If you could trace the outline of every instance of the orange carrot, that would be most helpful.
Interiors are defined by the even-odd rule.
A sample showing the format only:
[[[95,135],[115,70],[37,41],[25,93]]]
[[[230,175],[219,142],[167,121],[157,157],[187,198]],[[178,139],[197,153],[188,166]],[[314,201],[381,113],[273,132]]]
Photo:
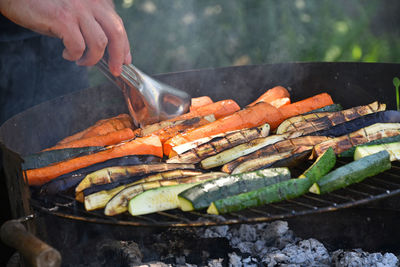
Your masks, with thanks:
[[[290,98],[290,94],[287,89],[281,86],[277,86],[268,90],[263,94],[256,100],[247,106],[252,106],[259,102],[265,102],[270,103],[275,100],[286,97],[289,98]]]
[[[160,140],[157,136],[151,135],[147,137],[138,138],[109,147],[105,150],[83,156],[70,159],[44,167],[35,169],[26,170],[25,175],[29,185],[41,185],[59,176],[82,168],[114,158],[130,155],[143,155],[147,154],[162,157],[162,146]]]
[[[282,98],[280,98],[270,102],[271,105],[277,108],[279,108],[286,105],[289,105],[291,102],[290,98],[286,97]]]
[[[199,107],[191,112],[181,115],[172,119],[171,121],[181,120],[188,119],[196,117],[200,117],[212,114],[214,115],[216,119],[229,115],[240,109],[239,105],[233,100],[229,99],[228,100],[224,100],[216,102],[203,106]]]
[[[190,111],[192,111],[202,106],[204,106],[213,103],[212,99],[208,96],[200,96],[202,97],[192,98],[191,101]]]
[[[255,127],[268,122],[273,127],[277,127],[282,120],[278,109],[267,103],[263,102],[260,102],[255,105],[238,111],[228,116],[226,116],[208,124],[189,130],[174,137],[166,141],[163,146],[165,155],[169,155],[172,147],[204,137],[213,135],[229,131],[247,128]]]
[[[123,128],[125,129],[115,131],[102,135],[85,138],[83,138],[66,143],[60,144],[44,150],[45,151],[58,149],[69,148],[83,147],[92,146],[104,146],[113,145],[121,142],[127,140],[132,139],[135,135],[134,131],[130,128]]]
[[[62,144],[66,143],[83,138],[86,138],[99,135],[103,135],[108,133],[126,128],[133,128],[132,118],[127,114],[120,114],[120,115],[110,118],[97,121],[95,124],[84,130],[72,135],[65,138],[58,142],[58,144]]]
[[[280,113],[281,113],[283,118],[285,119],[305,113],[311,111],[315,109],[321,108],[325,106],[333,104],[333,103],[332,99],[330,95],[326,93],[322,93],[312,97],[287,105],[280,108],[279,109]]]
[[[209,116],[201,117],[197,117],[186,120],[179,124],[164,128],[161,129],[152,133],[152,134],[157,135],[160,139],[162,143],[173,137],[178,134],[197,127],[208,124],[209,123],[215,121],[215,119],[213,115],[207,115]]]

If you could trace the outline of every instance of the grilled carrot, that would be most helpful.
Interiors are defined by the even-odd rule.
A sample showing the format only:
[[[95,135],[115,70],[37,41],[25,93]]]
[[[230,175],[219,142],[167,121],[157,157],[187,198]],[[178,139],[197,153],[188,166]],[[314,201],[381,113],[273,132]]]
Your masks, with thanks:
[[[109,147],[107,149],[91,154],[74,158],[44,167],[35,169],[26,170],[25,175],[29,185],[41,185],[61,175],[86,167],[90,165],[108,160],[114,158],[130,155],[143,155],[147,154],[162,157],[162,146],[159,137],[152,135],[147,137],[138,138]]]
[[[131,139],[135,136],[134,131],[130,128],[126,128],[119,130],[102,135],[85,138],[83,138],[66,143],[60,144],[44,150],[45,151],[68,148],[86,147],[93,146],[104,146],[113,145],[121,142],[127,140]]]
[[[208,96],[200,96],[202,97],[192,98],[191,101],[190,111],[193,111],[198,108],[202,106],[204,106],[213,103],[212,99]]]
[[[277,108],[279,108],[283,106],[291,104],[291,102],[290,98],[286,97],[278,99],[277,99],[273,101],[270,102],[271,105]]]
[[[284,119],[299,115],[300,114],[308,112],[315,109],[321,108],[325,106],[333,104],[332,98],[331,98],[329,94],[325,93],[322,93],[311,97],[282,107],[278,109],[282,115]]]
[[[252,106],[259,102],[263,102],[270,103],[276,100],[283,98],[290,98],[290,95],[287,89],[281,86],[277,86],[268,90],[263,94],[256,100],[247,106]]]
[[[233,100],[229,99],[227,100],[223,100],[206,105],[199,107],[196,109],[190,112],[177,117],[171,120],[173,121],[187,119],[195,117],[199,117],[214,114],[215,118],[218,119],[222,117],[224,117],[231,114],[240,109],[239,105]]]
[[[273,127],[277,127],[282,120],[280,113],[276,108],[265,102],[260,102],[255,105],[238,111],[228,116],[219,119],[213,122],[179,134],[165,142],[163,146],[165,155],[169,155],[172,147],[204,137],[214,135],[225,132],[247,128],[255,127],[268,122]]]
[[[58,142],[58,144],[62,144],[66,143],[83,138],[86,138],[99,135],[103,135],[108,133],[126,128],[132,128],[133,124],[132,125],[132,120],[128,114],[120,114],[120,115],[110,118],[97,121],[95,124],[88,128],[73,135],[67,137]]]

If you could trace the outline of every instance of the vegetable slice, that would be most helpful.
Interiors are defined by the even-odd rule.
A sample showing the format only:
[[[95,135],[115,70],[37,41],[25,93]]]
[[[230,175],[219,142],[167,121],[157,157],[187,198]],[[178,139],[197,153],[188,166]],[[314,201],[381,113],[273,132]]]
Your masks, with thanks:
[[[388,152],[390,155],[390,160],[393,161],[400,160],[400,142],[396,142],[392,143],[388,143],[375,145],[360,146],[355,149],[354,157],[354,161],[362,158],[384,150]]]
[[[193,187],[180,193],[178,196],[180,207],[183,211],[190,211],[190,210],[206,208],[212,201],[223,198],[243,192],[247,192],[263,186],[270,185],[281,181],[290,179],[290,172],[288,168],[272,168],[270,169],[266,169],[259,171],[246,173],[219,178]]]
[[[371,145],[375,145],[389,143],[396,142],[400,142],[400,135],[396,135],[398,136],[387,137],[380,139],[374,140],[360,145],[354,146],[351,148],[339,154],[339,157],[353,157],[356,148],[359,147]]]
[[[380,152],[364,157],[358,160],[354,161],[334,170],[323,177],[312,186],[310,192],[317,194],[322,194],[330,192],[347,186],[356,183],[360,182],[366,178],[370,177],[387,170],[391,168],[390,154],[386,151],[380,151]]]

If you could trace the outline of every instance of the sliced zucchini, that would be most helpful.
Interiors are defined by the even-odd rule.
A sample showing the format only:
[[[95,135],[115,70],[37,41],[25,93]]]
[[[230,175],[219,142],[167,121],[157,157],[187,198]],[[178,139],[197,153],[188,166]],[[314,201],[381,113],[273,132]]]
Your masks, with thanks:
[[[356,148],[355,151],[354,156],[354,160],[357,160],[362,158],[384,150],[386,150],[390,155],[390,160],[393,161],[400,160],[400,142],[395,142],[393,143],[387,143],[375,145],[361,146]]]
[[[247,192],[263,186],[270,185],[282,181],[290,179],[290,172],[288,168],[272,168],[258,171],[228,176],[205,182],[182,192],[178,196],[180,207],[183,211],[187,211],[207,208],[212,201],[223,198],[243,192]]]
[[[336,156],[332,148],[329,148],[329,149],[319,156],[315,161],[303,174],[298,177],[301,178],[307,178],[311,180],[313,182],[315,182],[325,175],[335,166],[336,162]]]
[[[397,142],[400,142],[400,135],[395,135],[397,136],[387,137],[371,141],[361,145],[355,146],[339,154],[339,157],[354,157],[354,153],[356,148],[362,146],[376,145],[381,144]]]
[[[370,177],[387,170],[391,168],[390,156],[387,151],[380,151],[380,152],[364,157],[358,160],[354,161],[334,170],[323,177],[317,182],[313,186],[310,191],[311,192],[317,194],[322,194],[330,192],[347,186],[356,183],[360,182],[366,178]]]

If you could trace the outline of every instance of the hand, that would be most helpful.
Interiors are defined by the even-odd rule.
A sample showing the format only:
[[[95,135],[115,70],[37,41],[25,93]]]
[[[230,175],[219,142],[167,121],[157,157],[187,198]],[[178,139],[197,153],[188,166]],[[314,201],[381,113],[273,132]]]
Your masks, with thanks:
[[[131,58],[129,41],[122,21],[115,10],[112,0],[0,0],[0,12],[5,16],[14,22],[24,27],[40,33],[62,39],[65,47],[63,54],[64,58],[71,61],[77,61],[78,65],[90,66],[95,64],[103,57],[106,47],[109,55],[109,60],[108,62],[111,73],[116,76],[120,75],[122,64],[131,64]]]

